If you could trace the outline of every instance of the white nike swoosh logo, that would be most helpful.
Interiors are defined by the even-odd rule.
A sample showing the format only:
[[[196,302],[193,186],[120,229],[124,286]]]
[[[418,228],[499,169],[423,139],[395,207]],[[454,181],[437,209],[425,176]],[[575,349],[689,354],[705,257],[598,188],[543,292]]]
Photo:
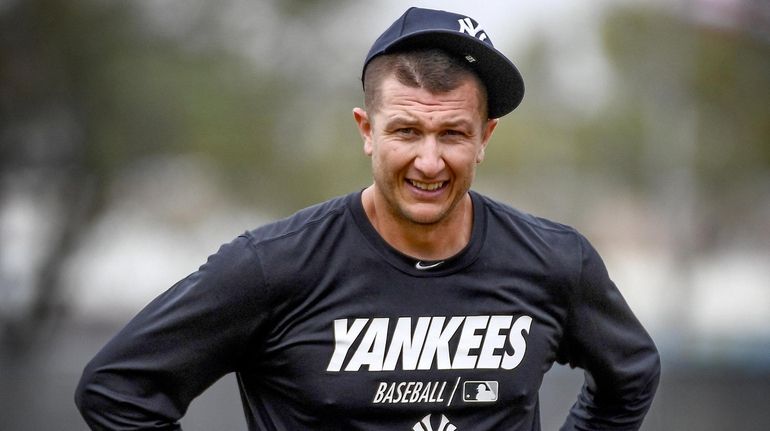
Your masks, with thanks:
[[[429,269],[434,268],[444,263],[444,261],[440,261],[429,265],[425,265],[422,261],[417,261],[415,265],[415,268],[419,270],[425,270]]]

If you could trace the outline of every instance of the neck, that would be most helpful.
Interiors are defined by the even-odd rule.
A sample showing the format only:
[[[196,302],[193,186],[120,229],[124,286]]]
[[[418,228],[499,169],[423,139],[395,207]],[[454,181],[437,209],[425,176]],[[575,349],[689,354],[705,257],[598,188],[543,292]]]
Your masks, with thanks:
[[[421,260],[441,260],[449,258],[460,252],[470,241],[473,222],[473,207],[470,195],[466,193],[464,197],[446,218],[437,223],[429,224],[420,224],[409,221],[395,215],[386,202],[376,196],[375,186],[371,186],[362,192],[362,203],[367,216],[375,229],[386,242],[400,252]]]

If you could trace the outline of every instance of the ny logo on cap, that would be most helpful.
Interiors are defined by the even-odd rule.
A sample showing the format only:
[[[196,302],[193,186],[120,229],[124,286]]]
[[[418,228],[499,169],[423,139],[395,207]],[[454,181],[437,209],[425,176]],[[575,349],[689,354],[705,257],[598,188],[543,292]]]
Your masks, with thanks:
[[[467,17],[458,20],[460,27],[459,31],[464,32],[468,34],[473,37],[475,37],[482,41],[486,40],[487,36],[483,30],[479,27],[475,27],[472,20]]]

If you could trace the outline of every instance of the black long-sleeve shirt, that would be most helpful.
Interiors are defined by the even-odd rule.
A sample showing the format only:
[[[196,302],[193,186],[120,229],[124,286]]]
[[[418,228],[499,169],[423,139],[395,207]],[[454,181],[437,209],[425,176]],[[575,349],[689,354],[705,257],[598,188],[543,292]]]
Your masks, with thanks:
[[[393,249],[377,234],[364,213],[358,192],[301,211],[293,216],[248,232],[223,247],[198,270],[152,301],[88,363],[76,393],[77,406],[92,429],[176,429],[190,402],[225,373],[236,372],[250,430],[498,430],[539,431],[538,391],[544,375],[556,361],[586,370],[586,382],[566,420],[562,430],[637,430],[651,403],[659,379],[659,358],[654,344],[611,281],[600,258],[589,242],[574,229],[525,214],[471,191],[474,213],[471,241],[459,254],[442,262],[420,262]]]

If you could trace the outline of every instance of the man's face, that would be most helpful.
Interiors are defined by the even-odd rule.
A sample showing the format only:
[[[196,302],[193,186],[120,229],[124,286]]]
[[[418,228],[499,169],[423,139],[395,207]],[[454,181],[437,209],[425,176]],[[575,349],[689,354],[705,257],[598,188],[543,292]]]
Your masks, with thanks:
[[[376,198],[383,200],[390,215],[398,221],[425,225],[439,223],[448,218],[469,190],[475,174],[476,164],[483,160],[485,147],[498,121],[482,118],[477,83],[470,77],[455,89],[446,93],[433,94],[424,89],[404,86],[394,76],[382,80],[378,108],[371,112],[355,109],[354,114],[365,143],[364,152],[371,157]]]

